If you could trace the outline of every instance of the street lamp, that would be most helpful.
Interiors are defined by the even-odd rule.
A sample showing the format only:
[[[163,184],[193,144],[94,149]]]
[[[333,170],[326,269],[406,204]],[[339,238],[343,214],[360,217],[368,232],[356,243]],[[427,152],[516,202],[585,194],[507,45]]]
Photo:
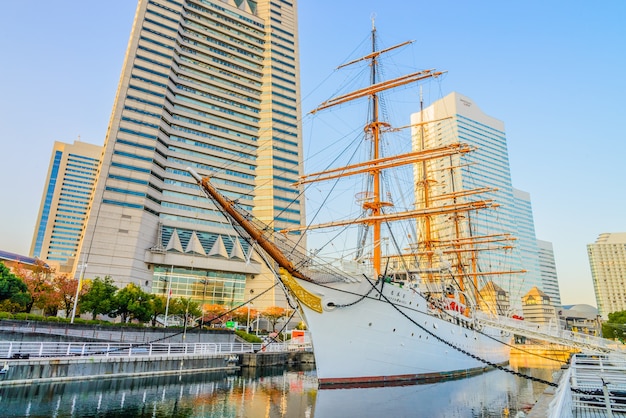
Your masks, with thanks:
[[[250,303],[251,305],[250,301],[247,305],[248,310],[247,313],[247,319],[246,332],[247,334],[250,330]]]
[[[182,339],[184,344],[186,341],[187,324],[189,311],[189,306],[191,299],[192,298],[187,298],[187,302],[184,320],[184,330]]]
[[[81,287],[82,281],[87,264],[83,262],[83,264],[79,266],[81,268],[81,272],[79,276],[76,293],[75,296],[72,313],[70,323],[73,324],[74,322],[79,294]]]
[[[201,329],[204,325],[204,316],[205,312],[204,311],[206,296],[206,289],[209,282],[209,280],[207,279],[206,279],[199,280],[199,283],[203,284],[203,290],[202,307],[201,309],[202,313],[201,326],[200,324]]]
[[[171,295],[171,282],[172,278],[170,273],[170,278],[159,278],[159,281],[163,281],[167,283],[168,284],[167,288],[167,292],[166,307],[164,318],[164,327],[167,327],[167,320]],[[172,269],[173,271],[173,266]]]

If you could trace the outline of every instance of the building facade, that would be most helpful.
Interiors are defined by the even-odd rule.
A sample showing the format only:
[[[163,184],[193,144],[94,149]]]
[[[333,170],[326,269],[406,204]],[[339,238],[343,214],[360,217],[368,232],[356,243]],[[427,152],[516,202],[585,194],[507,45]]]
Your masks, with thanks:
[[[521,287],[525,292],[534,287],[544,290],[540,265],[539,252],[535,231],[530,193],[514,188],[513,190],[514,204],[512,208],[513,211],[516,228],[514,233],[517,239],[514,245],[519,249],[519,255],[521,259],[521,266],[526,272],[523,277],[524,282]]]
[[[460,175],[451,180],[440,167],[432,167],[431,172],[439,173],[440,178],[434,179],[439,188],[445,188],[447,194],[464,190],[487,189],[491,190],[480,197],[470,196],[466,199],[492,199],[495,207],[467,214],[472,231],[466,231],[466,235],[487,237],[496,235],[516,237],[517,241],[512,241],[507,252],[493,253],[481,261],[480,271],[500,272],[488,278],[508,295],[511,309],[520,313],[522,296],[541,281],[530,196],[526,193],[513,188],[509,163],[507,142],[503,122],[484,113],[472,99],[455,92],[435,102],[422,111],[411,116],[411,125],[423,126],[425,149],[462,142],[472,146],[475,150],[465,156],[454,157],[453,165],[461,168]],[[444,220],[438,227],[440,236],[449,238],[455,233],[452,224]],[[477,287],[481,288],[488,283],[477,283]]]
[[[551,301],[556,308],[560,308],[561,304],[560,291],[558,281],[555,258],[552,244],[553,243],[541,240],[537,240],[537,245],[539,253],[539,266],[541,274],[541,284],[540,288],[549,296]]]
[[[152,293],[195,299],[200,302],[236,306],[271,286],[275,280],[246,242],[240,239],[222,215],[200,190],[186,168],[191,167],[202,176],[211,176],[213,184],[226,195],[275,229],[302,225],[304,214],[298,191],[292,185],[301,173],[301,137],[296,2],[292,0],[139,0],[105,143],[86,231],[74,269],[78,276],[78,265],[85,266],[85,278],[110,276],[119,288],[133,283]],[[275,290],[264,295],[266,305],[277,304],[282,292]]]
[[[556,310],[548,295],[543,292],[536,287],[532,287],[522,298],[523,311],[524,319],[531,322],[543,325],[559,326],[559,322]]]
[[[624,285],[626,281],[626,233],[602,233],[598,237],[594,244],[587,244],[587,250],[598,309],[598,314],[604,319],[608,319],[608,314],[615,312],[626,310],[626,291]]]
[[[58,142],[54,143],[49,167],[45,183],[30,251],[30,256],[47,262],[52,268],[61,273],[68,273],[72,271],[73,266],[84,230],[91,196],[93,191],[102,150],[100,146],[74,140],[73,144]]]

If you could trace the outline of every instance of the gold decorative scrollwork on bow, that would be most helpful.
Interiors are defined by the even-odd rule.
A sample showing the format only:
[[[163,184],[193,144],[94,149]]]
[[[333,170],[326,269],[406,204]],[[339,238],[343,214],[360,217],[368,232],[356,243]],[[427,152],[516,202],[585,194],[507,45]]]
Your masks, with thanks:
[[[316,312],[321,313],[323,312],[321,298],[313,294],[300,285],[292,276],[288,271],[283,268],[279,268],[279,272],[282,281],[291,291],[299,301]]]

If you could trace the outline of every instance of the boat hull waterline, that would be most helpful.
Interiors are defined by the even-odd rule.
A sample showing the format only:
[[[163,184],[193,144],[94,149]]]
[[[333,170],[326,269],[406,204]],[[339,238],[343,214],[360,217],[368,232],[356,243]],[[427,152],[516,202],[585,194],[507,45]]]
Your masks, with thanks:
[[[409,381],[426,381],[450,379],[481,373],[495,365],[507,365],[511,348],[507,344],[511,337],[500,330],[485,328],[478,330],[468,319],[458,312],[444,312],[438,317],[428,313],[429,308],[425,299],[416,290],[380,281],[375,284],[364,279],[359,283],[334,283],[326,285],[295,279],[309,294],[320,298],[321,313],[317,306],[310,307],[308,303],[300,303],[311,335],[316,362],[318,380],[321,386],[335,385],[376,384]]]

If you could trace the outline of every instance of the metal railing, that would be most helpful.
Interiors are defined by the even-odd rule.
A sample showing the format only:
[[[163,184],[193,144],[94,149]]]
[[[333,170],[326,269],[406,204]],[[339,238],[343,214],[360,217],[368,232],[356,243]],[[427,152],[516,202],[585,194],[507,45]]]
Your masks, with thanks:
[[[611,417],[616,416],[624,416],[626,412],[626,361],[621,357],[577,354],[572,357],[569,369],[563,373],[553,399],[550,404],[549,417],[554,418],[581,416],[588,414]]]
[[[527,321],[501,317],[497,318],[493,318],[479,312],[476,312],[476,319],[477,323],[486,325],[512,333],[530,338],[546,341],[556,344],[577,348],[585,352],[602,353],[613,353],[622,355],[626,355],[626,345],[619,342],[585,334],[559,329],[553,326],[540,325]]]
[[[286,343],[274,342],[270,344],[246,343],[152,343],[139,344],[123,343],[73,342],[34,342],[0,341],[0,358],[7,359],[51,358],[64,357],[91,356],[120,357],[147,356],[190,355],[206,355],[229,354],[251,353],[260,351],[265,352],[282,352],[293,351],[294,347]],[[305,347],[297,347],[299,351]]]

